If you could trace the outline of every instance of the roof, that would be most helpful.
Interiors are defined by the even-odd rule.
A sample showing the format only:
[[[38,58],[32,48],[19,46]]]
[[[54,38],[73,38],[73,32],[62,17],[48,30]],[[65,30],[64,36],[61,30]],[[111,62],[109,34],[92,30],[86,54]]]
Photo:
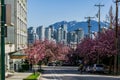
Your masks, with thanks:
[[[26,56],[26,54],[22,52],[16,52],[10,55],[14,56]]]
[[[10,54],[10,58],[13,59],[25,59],[26,58],[26,54],[21,51],[20,51],[18,52],[17,52]]]

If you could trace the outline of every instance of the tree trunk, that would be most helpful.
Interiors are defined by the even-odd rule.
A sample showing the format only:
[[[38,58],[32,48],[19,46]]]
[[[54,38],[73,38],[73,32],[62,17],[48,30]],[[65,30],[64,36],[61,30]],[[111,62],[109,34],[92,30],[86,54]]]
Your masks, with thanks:
[[[35,74],[36,72],[34,68],[33,72],[35,76]]]
[[[111,74],[112,69],[112,65],[113,57],[115,56],[113,56],[110,58],[109,67],[110,65],[109,70],[109,74]]]
[[[115,55],[114,58],[114,74],[117,74],[117,55]]]
[[[39,66],[39,67],[41,71],[41,63]]]

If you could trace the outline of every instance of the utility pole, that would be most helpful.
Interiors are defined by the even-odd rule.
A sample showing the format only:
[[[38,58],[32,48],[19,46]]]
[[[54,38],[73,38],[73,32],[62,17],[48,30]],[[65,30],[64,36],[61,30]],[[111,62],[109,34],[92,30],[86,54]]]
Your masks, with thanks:
[[[100,20],[101,8],[101,7],[105,6],[100,4],[100,2],[98,5],[94,5],[99,8],[98,14],[99,12],[98,19],[98,24],[99,30],[98,30],[100,34],[100,27],[101,29]]]
[[[118,4],[120,1],[120,0],[117,0],[115,1],[116,5],[116,14],[115,18],[116,22],[115,33],[115,40],[116,50],[116,54],[114,60],[114,74],[118,74],[119,70],[119,59],[117,58],[119,58],[118,45]]]
[[[1,70],[0,68],[0,80],[5,80],[5,38],[4,40],[5,34],[5,28],[4,30],[5,26],[6,20],[6,16],[5,12],[6,14],[5,9],[5,1],[3,0],[1,0],[1,48],[0,61],[1,64],[0,65]]]
[[[88,33],[90,39],[90,29],[91,25],[90,24],[91,18],[95,18],[93,17],[92,17],[88,16],[90,17],[85,17],[85,19],[88,19]]]
[[[111,5],[109,12],[110,21],[110,25],[109,28],[112,29],[112,25],[113,17],[113,9]]]
[[[105,6],[103,4],[102,6],[99,2],[99,4],[94,6],[98,7],[99,11],[98,9],[98,37],[99,37],[101,26],[100,22],[100,18],[101,14],[100,16],[101,12],[101,7]],[[99,52],[98,54],[98,58],[97,63],[99,64],[100,59],[99,58]]]

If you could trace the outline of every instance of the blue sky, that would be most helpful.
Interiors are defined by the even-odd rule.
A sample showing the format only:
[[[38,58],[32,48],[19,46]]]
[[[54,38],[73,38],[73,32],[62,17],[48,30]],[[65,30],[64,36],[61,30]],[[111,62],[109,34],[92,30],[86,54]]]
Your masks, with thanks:
[[[98,7],[93,6],[96,4],[100,4],[99,3],[106,5],[105,6],[101,8],[101,19],[102,21],[105,20],[105,15],[108,14],[110,6],[113,5],[113,8],[115,8],[114,5],[113,0],[28,0],[28,5],[27,3],[28,7],[27,6],[28,10],[28,14],[27,12],[28,18],[28,27],[33,26],[33,27],[37,27],[41,25],[46,26],[44,27],[48,27],[49,25],[54,23],[57,22],[65,20],[66,21],[74,21],[72,20],[80,21],[84,21],[86,16],[95,16],[95,15],[98,11]],[[97,20],[97,18],[94,19]]]

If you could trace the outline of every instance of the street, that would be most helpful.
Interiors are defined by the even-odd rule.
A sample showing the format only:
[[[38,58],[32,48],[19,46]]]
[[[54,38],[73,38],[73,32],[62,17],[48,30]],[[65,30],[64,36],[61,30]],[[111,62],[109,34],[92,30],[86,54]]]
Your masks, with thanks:
[[[42,74],[42,76],[41,80],[120,80],[120,76],[108,76],[102,75],[88,74],[84,73],[82,74],[81,75],[79,71],[77,71],[77,67],[70,67],[56,66],[57,67],[51,66],[46,66],[48,67],[44,67],[42,68],[46,71]]]

